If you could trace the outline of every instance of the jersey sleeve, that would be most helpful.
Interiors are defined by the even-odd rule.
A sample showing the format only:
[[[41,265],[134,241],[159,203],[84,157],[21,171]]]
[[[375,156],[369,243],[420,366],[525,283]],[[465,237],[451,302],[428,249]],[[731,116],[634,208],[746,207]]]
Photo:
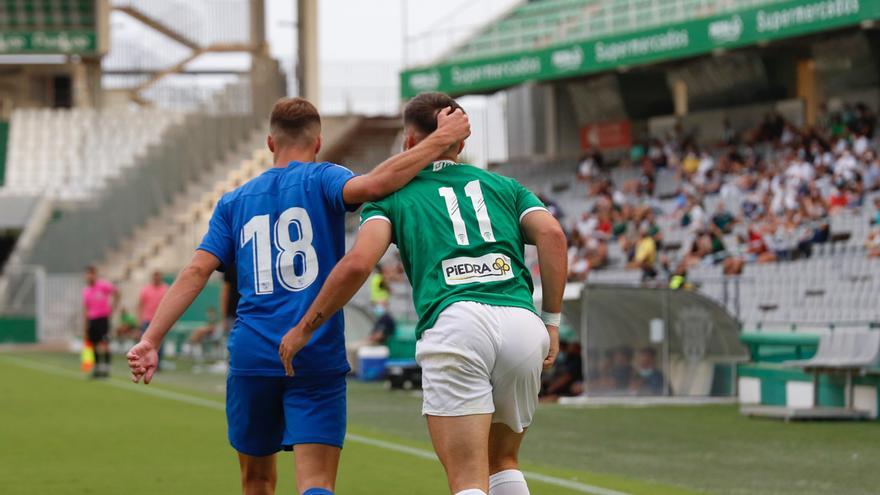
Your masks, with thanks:
[[[339,165],[327,163],[321,174],[321,186],[325,199],[335,212],[355,211],[360,205],[346,205],[344,200],[343,191],[346,183],[356,176],[352,171],[345,167]]]
[[[361,214],[361,225],[374,220],[386,221],[390,224],[392,223],[390,209],[386,200],[368,203],[364,205]]]
[[[516,189],[516,210],[519,217],[519,221],[521,222],[525,216],[533,211],[540,210],[547,211],[546,207],[540,199],[532,192],[517,182],[514,182]]]
[[[233,233],[231,221],[228,215],[226,204],[221,198],[216,207],[210,220],[208,230],[197,249],[205,251],[212,254],[220,260],[224,270],[233,264],[236,245],[236,237]]]

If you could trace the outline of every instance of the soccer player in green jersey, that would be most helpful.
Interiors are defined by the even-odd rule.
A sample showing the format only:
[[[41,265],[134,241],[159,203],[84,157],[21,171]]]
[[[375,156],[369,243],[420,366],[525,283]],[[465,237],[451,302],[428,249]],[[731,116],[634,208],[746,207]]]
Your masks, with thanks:
[[[419,315],[416,357],[423,371],[423,408],[434,447],[446,470],[451,492],[457,495],[527,495],[529,491],[518,465],[518,449],[537,407],[541,368],[552,365],[558,351],[558,327],[567,270],[566,239],[561,227],[536,196],[515,181],[457,161],[464,142],[452,146],[439,160],[427,165],[410,184],[385,199],[364,206],[361,229],[354,247],[337,265],[301,322],[286,334],[278,351],[289,375],[293,373],[291,358],[308,343],[313,331],[342,307],[366,280],[391,243],[397,244],[406,273],[413,287],[413,299]],[[435,115],[444,107],[461,108],[453,99],[440,93],[425,93],[414,98],[404,110],[405,146],[410,149],[436,129]],[[543,311],[539,318],[533,303],[533,284],[523,256],[526,242],[537,246],[542,281]]]

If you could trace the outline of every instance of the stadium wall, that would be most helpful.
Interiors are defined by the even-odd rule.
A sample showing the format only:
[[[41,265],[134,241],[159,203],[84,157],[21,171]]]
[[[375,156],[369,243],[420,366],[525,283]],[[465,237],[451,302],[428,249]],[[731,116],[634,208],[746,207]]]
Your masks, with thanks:
[[[0,318],[0,344],[10,344],[33,343],[37,343],[37,328],[36,319],[32,317],[2,315]]]

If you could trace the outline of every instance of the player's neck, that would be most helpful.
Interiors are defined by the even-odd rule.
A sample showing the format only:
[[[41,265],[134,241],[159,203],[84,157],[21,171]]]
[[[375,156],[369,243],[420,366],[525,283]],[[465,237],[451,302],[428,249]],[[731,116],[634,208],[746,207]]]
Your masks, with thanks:
[[[456,154],[449,153],[442,155],[434,161],[450,161],[452,162],[459,163],[459,156]]]
[[[280,168],[285,168],[292,162],[316,162],[316,153],[312,150],[307,150],[300,148],[285,148],[276,151],[273,158],[273,167]]]

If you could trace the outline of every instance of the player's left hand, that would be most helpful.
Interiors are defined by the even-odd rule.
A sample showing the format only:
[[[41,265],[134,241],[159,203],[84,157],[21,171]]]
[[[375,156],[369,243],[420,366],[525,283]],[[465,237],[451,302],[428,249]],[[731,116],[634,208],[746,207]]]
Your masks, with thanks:
[[[139,343],[132,347],[126,355],[131,373],[131,378],[133,382],[137,383],[143,378],[145,384],[150,384],[154,374],[158,367],[158,355],[157,346],[143,338]]]
[[[294,370],[292,365],[292,361],[298,352],[305,347],[311,337],[299,325],[289,330],[282,339],[279,349],[279,355],[285,370],[287,376],[294,376]]]
[[[550,337],[550,344],[548,354],[543,362],[543,366],[545,370],[549,369],[555,362],[558,355],[560,346],[559,339],[558,327],[550,325],[546,325],[546,327]]]
[[[437,117],[437,132],[445,136],[449,136],[449,143],[454,144],[463,141],[469,137],[471,133],[471,128],[468,116],[460,109],[454,109],[450,107],[445,107],[438,112]]]

